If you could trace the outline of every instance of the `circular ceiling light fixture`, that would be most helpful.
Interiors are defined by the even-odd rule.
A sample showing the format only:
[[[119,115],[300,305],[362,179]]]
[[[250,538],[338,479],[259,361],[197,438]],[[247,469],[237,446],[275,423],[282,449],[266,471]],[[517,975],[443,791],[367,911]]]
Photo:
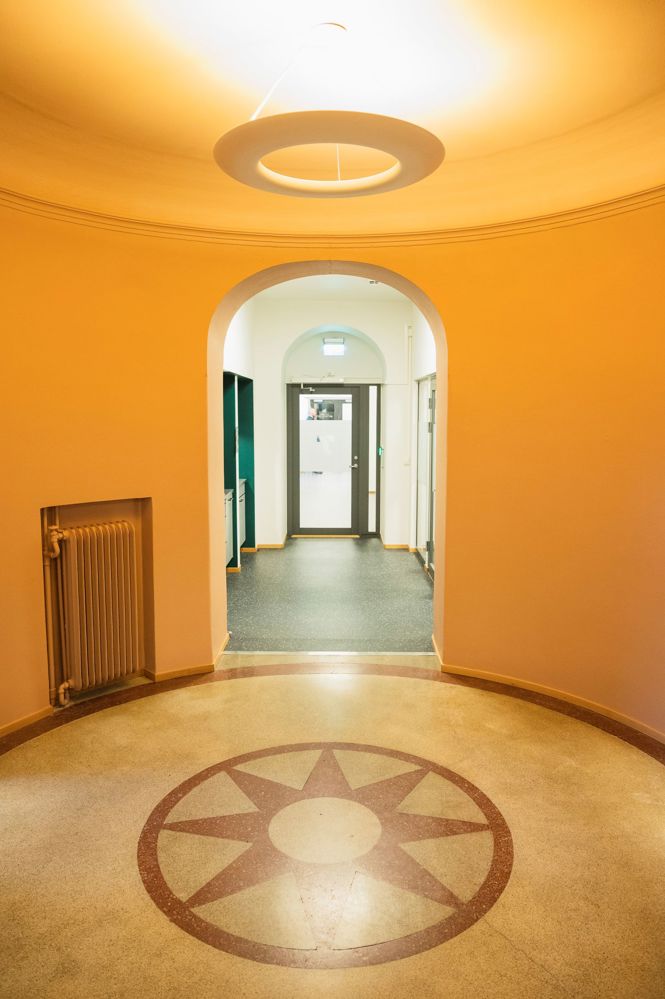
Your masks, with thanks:
[[[444,146],[437,137],[424,128],[394,117],[363,112],[331,110],[304,111],[259,117],[281,82],[290,72],[303,49],[300,49],[275,82],[249,121],[229,131],[218,140],[213,151],[215,161],[225,173],[241,183],[264,191],[297,197],[346,198],[390,191],[411,185],[425,178],[440,166],[445,156]],[[282,150],[315,145],[327,145],[336,147],[336,178],[322,179],[296,175],[297,171],[282,172],[267,165],[266,159]],[[377,151],[392,160],[387,167],[359,175],[356,169],[344,178],[340,150],[342,146]],[[346,34],[346,26],[336,22],[324,22],[311,30],[308,46],[327,43]]]
[[[276,115],[247,122],[226,133],[215,145],[214,157],[218,165],[230,176],[247,185],[270,192],[300,197],[334,198],[359,196],[393,190],[413,184],[431,174],[443,162],[445,151],[439,139],[424,128],[397,118],[361,112],[343,111],[306,111]],[[377,173],[343,179],[338,161],[338,178],[326,180],[298,177],[271,169],[262,160],[279,149],[312,144],[331,144],[373,148],[391,156],[396,162]]]

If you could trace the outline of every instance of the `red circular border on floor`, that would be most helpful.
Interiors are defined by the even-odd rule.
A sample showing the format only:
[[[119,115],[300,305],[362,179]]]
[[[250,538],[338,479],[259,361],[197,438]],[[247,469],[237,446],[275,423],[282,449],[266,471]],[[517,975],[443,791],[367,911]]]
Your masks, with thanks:
[[[138,866],[146,890],[170,921],[194,937],[220,950],[261,963],[302,968],[343,968],[376,964],[401,959],[438,946],[469,928],[491,908],[506,887],[512,870],[513,852],[512,838],[507,823],[494,803],[477,787],[459,774],[430,761],[395,750],[353,743],[329,742],[312,742],[272,747],[238,756],[213,765],[187,779],[166,795],[149,816],[138,842]],[[455,835],[460,832],[491,831],[493,838],[493,853],[487,875],[471,899],[465,902],[457,899],[452,914],[425,929],[379,943],[336,950],[332,946],[318,945],[316,949],[305,950],[259,943],[227,932],[198,915],[189,904],[176,896],[168,885],[159,863],[158,842],[160,832],[169,826],[168,817],[179,801],[208,779],[247,763],[269,757],[310,750],[320,750],[321,754],[302,791],[268,780],[234,771],[233,778],[237,784],[239,775],[261,800],[261,795],[281,794],[279,808],[285,807],[289,801],[335,793],[342,786],[334,770],[336,764],[332,750],[351,751],[380,755],[410,764],[414,769],[401,775],[342,791],[339,796],[370,806],[385,789],[389,797],[394,784],[392,811],[383,816],[396,815],[400,825],[408,827],[400,836],[386,834],[391,854],[385,863],[399,866],[401,853],[405,867],[413,864],[412,858],[398,847],[400,842],[409,842],[408,825],[422,819],[443,828],[447,822],[451,831],[435,833],[434,837]],[[472,823],[461,820],[443,819],[397,812],[397,806],[428,773],[435,774],[454,785],[468,796],[484,815],[486,823]],[[254,812],[238,816],[191,820],[191,824],[207,822],[210,828],[204,834],[233,839],[228,833],[210,831],[212,823],[234,818],[264,815],[264,823],[279,810],[276,798]],[[443,893],[449,890],[440,882]],[[194,832],[192,828],[177,831]],[[376,811],[381,819],[381,806]]]

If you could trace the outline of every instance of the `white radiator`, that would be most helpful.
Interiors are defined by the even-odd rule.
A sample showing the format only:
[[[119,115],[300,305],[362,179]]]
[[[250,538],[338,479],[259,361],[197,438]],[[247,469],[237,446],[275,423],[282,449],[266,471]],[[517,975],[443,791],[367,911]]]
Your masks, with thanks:
[[[142,668],[139,651],[139,618],[136,539],[134,526],[126,520],[96,525],[61,529],[56,532],[60,551],[56,561],[57,567],[62,663],[63,674],[71,690],[80,691],[110,683],[137,672]]]

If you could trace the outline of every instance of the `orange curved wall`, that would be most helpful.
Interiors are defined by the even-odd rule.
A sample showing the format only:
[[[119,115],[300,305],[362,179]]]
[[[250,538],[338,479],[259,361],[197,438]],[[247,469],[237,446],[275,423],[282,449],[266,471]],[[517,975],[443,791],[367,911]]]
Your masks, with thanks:
[[[421,288],[439,308],[448,337],[450,387],[444,659],[455,668],[489,672],[585,699],[665,733],[663,590],[665,555],[665,407],[663,390],[665,307],[660,268],[665,207],[655,206],[582,225],[466,243],[367,249],[295,250],[199,243],[108,231],[2,210],[3,328],[4,473],[0,653],[3,681],[0,726],[37,713],[48,705],[39,525],[40,507],[129,496],[153,497],[157,672],[208,664],[216,652],[211,643],[208,533],[206,341],[210,319],[222,296],[242,279],[263,268],[292,260],[343,256],[396,270]]]

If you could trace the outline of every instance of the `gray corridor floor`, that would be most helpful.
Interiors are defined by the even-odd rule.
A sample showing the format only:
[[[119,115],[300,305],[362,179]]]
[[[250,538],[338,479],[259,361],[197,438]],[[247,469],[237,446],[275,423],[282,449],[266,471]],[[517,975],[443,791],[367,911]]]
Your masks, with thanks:
[[[414,554],[398,550],[385,550],[379,539],[290,539],[283,550],[263,550],[255,554],[242,554],[242,572],[227,575],[229,629],[232,634],[227,651],[289,651],[432,652],[432,584]]]

